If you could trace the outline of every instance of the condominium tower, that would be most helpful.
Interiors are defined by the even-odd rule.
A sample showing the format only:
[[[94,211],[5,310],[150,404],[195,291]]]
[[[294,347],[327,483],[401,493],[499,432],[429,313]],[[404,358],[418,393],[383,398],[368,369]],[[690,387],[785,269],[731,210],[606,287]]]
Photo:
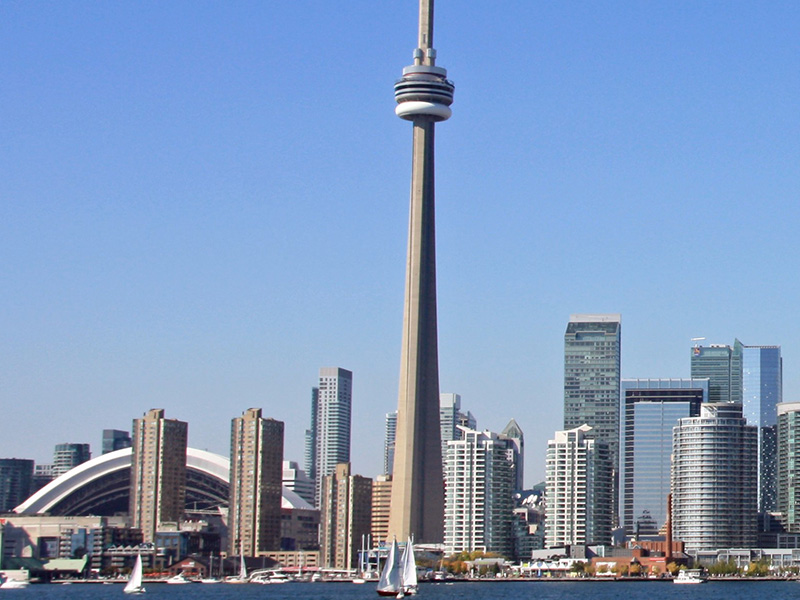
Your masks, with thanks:
[[[337,367],[322,367],[319,372],[319,381],[317,392],[312,394],[312,407],[316,399],[316,409],[312,415],[312,425],[314,454],[313,467],[315,483],[315,495],[318,505],[323,477],[333,474],[338,464],[350,462],[352,395],[353,375],[351,371]]]
[[[320,556],[322,566],[337,569],[351,569],[357,566],[358,551],[362,543],[362,537],[371,533],[372,479],[351,474],[350,463],[341,463],[335,467],[334,473],[323,477],[320,510],[321,514],[320,533]]]
[[[671,488],[671,462],[673,435],[673,428],[678,425],[681,418],[699,416],[700,405],[707,399],[708,379],[621,379],[621,392],[623,416],[620,470],[620,520],[628,535],[645,536],[656,536],[667,521],[667,498]]]
[[[234,555],[242,553],[246,556],[256,556],[262,552],[279,550],[281,535],[281,511],[283,464],[284,422],[268,418],[262,418],[262,409],[252,408],[245,411],[242,416],[233,419],[231,429],[230,476],[230,492],[228,527],[229,554]]]
[[[793,533],[800,533],[800,461],[796,460],[800,452],[800,402],[788,402],[777,405],[778,430],[777,491],[777,508],[786,531]]]
[[[590,438],[591,427],[583,425],[577,428],[556,432],[554,439],[548,441],[546,460],[546,496],[545,545],[549,548],[567,545],[610,544],[613,513],[611,484],[612,480],[612,468],[608,444],[604,440]]]
[[[591,427],[591,435],[607,444],[615,470],[617,466],[619,440],[620,365],[621,339],[621,318],[619,314],[579,314],[571,316],[565,333],[564,356],[564,430],[572,430],[585,424]]]
[[[723,548],[746,548],[755,546],[757,526],[757,428],[747,424],[743,417],[741,403],[707,403],[702,405],[699,417],[680,418],[679,425],[674,428],[672,482],[672,526],[674,539],[684,541],[688,553]]]
[[[462,427],[459,439],[449,441],[445,466],[446,481],[445,488],[444,547],[447,554],[462,552],[496,552],[505,556],[511,556],[513,552],[513,538],[512,534],[514,478],[513,457],[509,452],[510,441],[488,431],[482,432]]]
[[[87,443],[63,443],[55,446],[52,472],[55,478],[67,472],[73,468],[91,459],[90,445]]]
[[[188,423],[164,417],[164,409],[151,409],[142,418],[133,420],[132,452],[129,509],[133,527],[141,529],[144,542],[153,542],[157,531],[163,523],[177,524],[183,516],[185,508],[186,480],[186,463]]]
[[[777,405],[782,402],[782,359],[780,346],[751,346],[743,345],[742,350],[742,383],[743,415],[749,425],[758,427],[758,500],[759,512],[771,512],[777,509]]]
[[[444,507],[443,477],[438,405],[439,395],[436,280],[434,174],[434,124],[450,117],[454,90],[445,69],[435,65],[437,56],[433,44],[433,0],[419,0],[418,44],[413,53],[414,64],[404,68],[402,78],[395,83],[396,115],[413,123],[413,149],[409,229],[398,402],[398,411],[390,521],[390,533],[402,540],[413,535],[418,542],[440,543],[443,538],[442,520]]]

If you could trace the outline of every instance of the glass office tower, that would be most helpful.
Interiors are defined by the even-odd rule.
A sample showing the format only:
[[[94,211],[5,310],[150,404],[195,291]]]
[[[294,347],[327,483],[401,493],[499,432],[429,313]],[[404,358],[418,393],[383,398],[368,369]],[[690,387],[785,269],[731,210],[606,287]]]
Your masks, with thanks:
[[[564,430],[571,430],[586,424],[592,428],[591,436],[607,443],[615,470],[619,454],[619,426],[621,319],[620,314],[580,314],[571,316],[565,333],[564,356]]]
[[[621,398],[623,415],[620,469],[621,479],[620,510],[621,524],[628,535],[645,536],[656,536],[667,520],[667,497],[670,491],[673,428],[678,425],[681,418],[698,416],[701,404],[708,398],[708,379],[621,379]]]
[[[742,380],[743,414],[749,424],[758,427],[758,502],[759,512],[770,512],[776,510],[777,460],[777,404],[782,403],[782,359],[780,346],[742,346]]]
[[[709,378],[709,393],[708,402],[731,402],[742,403],[742,357],[743,345],[737,340],[733,346],[715,344],[708,346],[695,345],[691,350],[691,378],[695,379],[704,378]]]

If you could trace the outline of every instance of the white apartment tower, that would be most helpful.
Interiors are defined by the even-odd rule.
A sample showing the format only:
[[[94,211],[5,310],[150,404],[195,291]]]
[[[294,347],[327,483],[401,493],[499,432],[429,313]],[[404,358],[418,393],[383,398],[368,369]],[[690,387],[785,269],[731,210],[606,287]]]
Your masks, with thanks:
[[[742,404],[724,402],[701,404],[699,417],[682,418],[673,431],[672,494],[672,526],[674,539],[684,541],[687,553],[722,548],[747,548],[756,545],[758,498],[757,494],[758,428],[748,424],[742,416]]]
[[[446,553],[482,551],[499,553],[511,557],[513,550],[513,540],[512,533],[514,477],[512,460],[508,451],[510,442],[489,431],[481,432],[460,426],[461,434],[460,439],[449,441],[445,464],[445,507],[444,544]]]
[[[315,495],[318,507],[323,477],[334,474],[339,463],[350,463],[352,391],[352,372],[338,367],[322,367],[319,372],[319,381],[317,397],[315,432]]]
[[[587,424],[574,429],[557,431],[554,439],[548,441],[546,464],[546,496],[547,500],[545,534],[545,545],[549,548],[567,545],[610,544],[613,511],[612,502],[612,465],[609,454],[609,446],[605,442],[590,438],[592,430]]]

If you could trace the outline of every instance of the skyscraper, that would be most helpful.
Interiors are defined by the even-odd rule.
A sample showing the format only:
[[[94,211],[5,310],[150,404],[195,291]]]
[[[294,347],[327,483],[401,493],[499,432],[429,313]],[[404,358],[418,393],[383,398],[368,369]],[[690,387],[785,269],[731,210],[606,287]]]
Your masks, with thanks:
[[[433,0],[420,0],[418,45],[414,52],[414,65],[404,68],[402,77],[395,85],[396,115],[413,122],[413,148],[409,232],[397,425],[390,522],[390,533],[403,540],[413,535],[420,542],[441,542],[443,538],[442,520],[444,509],[443,478],[438,407],[439,392],[437,326],[434,184],[434,139],[435,123],[449,118],[454,89],[444,68],[435,66],[436,52],[433,46]]]
[[[621,388],[623,407],[622,439],[620,469],[620,520],[628,535],[647,536],[657,535],[667,520],[667,500],[671,484],[671,463],[673,431],[681,418],[698,416],[701,404],[706,400],[708,392],[708,380],[678,379],[621,379]]]
[[[512,531],[514,478],[512,456],[508,453],[510,441],[488,431],[484,432],[463,428],[458,440],[449,441],[445,466],[446,479],[444,531],[444,547],[447,554],[472,551],[495,552],[505,556],[511,556],[513,552],[513,542]]]
[[[363,536],[370,534],[371,527],[372,479],[350,474],[350,463],[343,463],[336,466],[334,473],[323,477],[322,491],[320,509],[321,513],[320,534],[320,558],[323,566],[338,569],[351,569],[355,567]]]
[[[314,481],[302,470],[301,470],[296,462],[283,460],[283,486],[297,494],[304,500],[313,506],[315,489],[314,488]]]
[[[4,458],[0,460],[0,513],[10,512],[17,506],[27,499],[31,492],[32,481],[34,470],[34,461],[29,459]]]
[[[391,543],[388,536],[388,530],[391,499],[392,479],[390,475],[379,475],[373,483],[372,488],[371,525],[372,546]]]
[[[186,487],[186,461],[188,426],[186,422],[165,418],[163,409],[151,409],[142,418],[133,420],[131,477],[129,507],[133,527],[141,529],[144,542],[153,542],[158,528],[164,523],[178,523],[184,514]]]
[[[500,438],[508,442],[508,447],[507,451],[512,465],[513,482],[513,489],[521,492],[524,488],[524,435],[518,423],[513,419],[510,421],[500,434]]]
[[[252,408],[245,411],[242,416],[232,419],[231,436],[230,494],[228,526],[229,553],[234,556],[241,552],[246,556],[257,556],[259,552],[280,550],[281,533],[281,509],[283,464],[284,423],[270,418],[263,418],[261,409]]]
[[[554,439],[548,441],[546,460],[546,496],[545,545],[549,548],[567,545],[610,544],[613,513],[612,498],[612,466],[607,442],[590,437],[591,427],[583,425],[575,429],[556,432]]]
[[[782,522],[787,531],[793,533],[800,533],[800,461],[796,460],[800,452],[800,402],[787,402],[777,405],[778,423],[777,498],[777,509],[780,513]]]
[[[461,395],[454,393],[441,393],[440,398],[439,415],[441,436],[442,454],[442,460],[444,461],[447,454],[448,442],[454,440],[461,439],[463,430],[458,428],[460,426],[473,430],[477,429],[477,423],[475,418],[469,410],[466,413],[461,411]]]
[[[571,316],[565,333],[564,364],[564,430],[570,430],[586,424],[591,427],[591,436],[607,443],[614,470],[618,467],[619,445],[620,359],[621,351],[621,318],[619,314],[577,314]]]
[[[102,454],[106,454],[118,450],[131,447],[131,438],[128,432],[126,431],[111,429],[104,429],[102,435]]]
[[[780,346],[744,346],[742,348],[742,383],[743,415],[749,424],[758,427],[758,504],[760,512],[770,512],[776,510],[777,460],[777,405],[782,402],[782,359]]]
[[[698,550],[712,550],[722,548],[746,548],[755,546],[757,525],[757,428],[747,424],[743,417],[741,403],[702,403],[699,417],[682,418],[674,429],[672,479],[672,526],[674,538],[685,543],[687,552],[691,554]]]
[[[394,411],[386,414],[385,420],[384,453],[384,474],[391,476],[393,472],[395,446],[397,419],[397,412]]]
[[[317,425],[318,411],[319,387],[312,387],[311,396],[310,427],[305,432],[304,465],[306,473],[311,480],[316,481],[316,461]]]
[[[737,339],[733,347],[727,345],[715,344],[708,346],[695,345],[691,350],[691,378],[696,379],[705,378],[709,379],[709,397],[708,402],[714,403],[723,402],[742,402],[742,352],[743,346]]]
[[[322,478],[334,473],[337,464],[350,462],[352,394],[352,372],[338,367],[322,367],[319,372],[319,382],[315,414],[312,418],[312,431],[315,431],[315,456],[314,460],[315,482],[315,493],[318,507]]]
[[[91,459],[90,445],[86,443],[64,443],[55,445],[53,467],[53,475],[57,477],[65,473],[75,467]]]

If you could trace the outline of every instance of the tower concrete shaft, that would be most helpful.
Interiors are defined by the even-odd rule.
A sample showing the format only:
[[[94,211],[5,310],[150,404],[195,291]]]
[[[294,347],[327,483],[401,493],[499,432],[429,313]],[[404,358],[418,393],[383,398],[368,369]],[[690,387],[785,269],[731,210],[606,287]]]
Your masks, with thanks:
[[[444,494],[439,417],[438,345],[436,287],[434,175],[434,139],[435,123],[449,118],[454,86],[446,77],[446,69],[434,66],[436,53],[432,47],[433,21],[433,0],[420,0],[419,46],[414,52],[414,65],[404,68],[402,79],[395,84],[398,116],[413,122],[413,148],[409,232],[399,393],[389,533],[403,540],[413,535],[418,542],[438,543],[443,541]]]

